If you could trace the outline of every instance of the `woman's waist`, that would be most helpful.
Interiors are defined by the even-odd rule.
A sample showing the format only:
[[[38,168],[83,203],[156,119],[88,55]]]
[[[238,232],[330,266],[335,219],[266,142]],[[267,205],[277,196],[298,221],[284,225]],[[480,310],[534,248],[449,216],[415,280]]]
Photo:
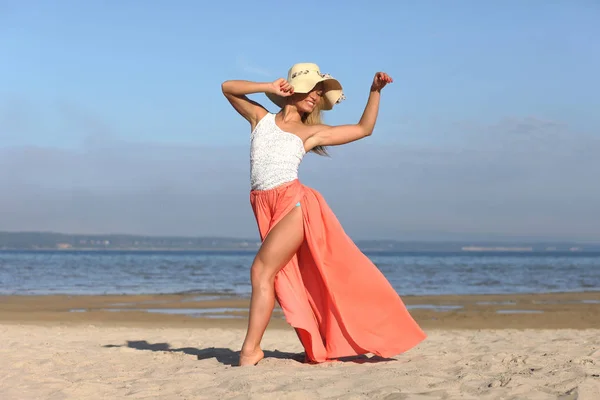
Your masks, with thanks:
[[[251,168],[250,175],[250,180],[252,189],[272,189],[278,186],[294,180],[298,178],[298,169],[290,167],[288,168]]]
[[[279,177],[278,179],[262,180],[251,181],[251,193],[263,193],[276,191],[280,191],[300,182],[297,174],[293,176],[291,175],[287,177]]]

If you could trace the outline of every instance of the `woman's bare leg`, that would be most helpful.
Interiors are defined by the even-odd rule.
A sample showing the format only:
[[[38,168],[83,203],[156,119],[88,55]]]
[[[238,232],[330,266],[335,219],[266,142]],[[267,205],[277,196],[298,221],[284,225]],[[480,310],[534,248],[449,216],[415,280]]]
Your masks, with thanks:
[[[294,207],[269,233],[265,239],[254,260],[251,269],[251,276],[252,292],[250,304],[250,312],[247,332],[240,355],[240,365],[254,365],[264,357],[263,352],[260,347],[261,340],[271,317],[275,302],[274,280],[276,275],[289,261],[297,251],[304,239],[304,231],[301,207]]]

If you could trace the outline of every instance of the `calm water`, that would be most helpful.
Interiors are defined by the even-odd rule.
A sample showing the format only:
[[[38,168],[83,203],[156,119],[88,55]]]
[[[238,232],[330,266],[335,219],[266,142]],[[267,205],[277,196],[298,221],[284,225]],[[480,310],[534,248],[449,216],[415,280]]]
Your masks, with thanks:
[[[65,252],[56,251],[30,252],[0,251],[0,294],[88,294],[195,293],[230,294],[246,296],[250,293],[249,270],[254,254],[247,253],[181,252]],[[366,253],[401,295],[518,293],[600,290],[600,253],[386,253]]]

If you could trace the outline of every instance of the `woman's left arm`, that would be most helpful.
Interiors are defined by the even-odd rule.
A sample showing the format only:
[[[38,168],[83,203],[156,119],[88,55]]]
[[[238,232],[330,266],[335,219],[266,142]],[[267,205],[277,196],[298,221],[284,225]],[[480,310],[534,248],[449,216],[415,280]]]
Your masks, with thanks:
[[[346,144],[363,138],[371,135],[374,129],[378,114],[380,101],[381,91],[387,84],[393,82],[392,78],[384,72],[378,72],[375,76],[371,87],[369,97],[360,121],[356,124],[333,126],[320,125],[310,137],[305,142],[306,147],[313,148],[317,146],[329,146]]]

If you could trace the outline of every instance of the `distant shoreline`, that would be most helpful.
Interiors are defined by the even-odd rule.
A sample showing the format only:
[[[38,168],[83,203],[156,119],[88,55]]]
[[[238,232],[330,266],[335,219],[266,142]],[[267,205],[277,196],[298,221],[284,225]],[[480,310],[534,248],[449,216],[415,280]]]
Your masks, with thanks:
[[[20,232],[0,231],[0,251],[86,251],[175,252],[197,251],[210,252],[254,252],[259,248],[261,243],[258,237],[249,237],[187,236],[155,236],[124,234],[65,234],[67,233],[26,231]],[[496,239],[487,239],[484,234],[478,239],[459,238],[447,240],[406,240],[384,239],[352,239],[362,251],[369,252],[404,253],[419,252],[442,253],[454,252],[465,254],[471,252],[513,252],[541,252],[549,254],[553,252],[600,252],[600,243],[582,240],[564,240],[538,239],[521,237],[511,238],[500,237]]]

